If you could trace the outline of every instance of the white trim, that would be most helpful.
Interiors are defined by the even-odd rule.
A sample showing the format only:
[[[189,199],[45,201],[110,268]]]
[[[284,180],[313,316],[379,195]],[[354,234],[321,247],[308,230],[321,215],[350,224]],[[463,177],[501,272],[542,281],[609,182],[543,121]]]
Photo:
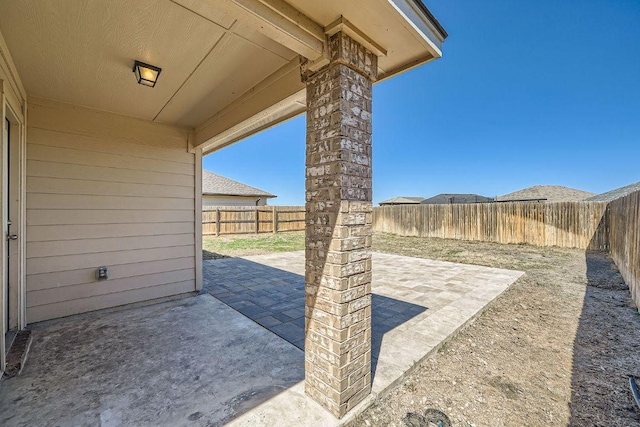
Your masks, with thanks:
[[[10,115],[10,119],[18,132],[11,138],[18,143],[18,166],[19,170],[18,189],[19,196],[18,233],[21,237],[17,243],[18,272],[17,276],[18,296],[18,313],[17,326],[20,330],[26,326],[25,252],[26,226],[25,206],[26,152],[26,92],[17,72],[4,37],[0,34],[0,119],[2,123],[0,127],[0,148],[3,152],[0,168],[0,184],[5,192],[6,186],[4,172],[8,159],[5,154],[4,133],[5,117]],[[0,271],[5,272],[7,257],[5,240],[7,233],[7,207],[0,200],[0,240],[2,244],[0,250]],[[0,329],[4,331],[6,315],[5,311],[4,276],[2,272],[0,298]],[[6,365],[4,332],[0,339],[0,373],[4,371]]]
[[[442,44],[444,41],[438,34],[434,26],[431,22],[428,17],[418,10],[412,0],[388,0],[389,2],[404,19],[425,44],[434,57],[438,58],[442,57]]]
[[[11,124],[10,136],[12,149],[12,153],[8,153],[3,142],[2,171],[11,161],[11,169],[18,172],[12,174],[13,182],[12,189],[8,188],[7,176],[2,172],[2,181],[3,191],[10,191],[9,197],[17,197],[17,208],[11,218],[12,222],[12,230],[8,229],[7,223],[10,213],[3,204],[1,217],[2,225],[2,243],[9,232],[17,234],[19,238],[13,243],[17,246],[12,251],[13,261],[9,267],[11,275],[9,284],[16,293],[15,305],[13,300],[8,302],[11,309],[16,311],[13,323],[9,325],[10,329],[16,328],[20,330],[25,328],[27,324],[26,313],[26,182],[26,116],[14,110],[9,103],[7,97],[3,97],[1,101],[3,105],[1,117],[3,122],[0,137],[4,143],[4,123],[7,117]],[[3,244],[0,254],[2,258],[2,271],[5,271],[7,258],[6,245]],[[2,309],[2,323],[5,319],[4,306],[4,286],[3,286]]]
[[[195,290],[200,291],[203,286],[202,238],[202,148],[195,148],[195,160],[194,165],[195,171],[194,175],[195,183],[194,211],[195,253],[195,266],[196,270],[195,275]]]
[[[25,171],[26,160],[25,117],[22,110],[15,111],[5,90],[11,91],[11,87],[6,81],[0,80],[0,119],[2,123],[0,127],[0,149],[2,153],[0,167],[0,184],[2,188],[0,204],[0,262],[0,329],[2,333],[0,340],[0,373],[4,371],[6,366],[4,330],[23,329],[26,325],[25,252],[26,226],[25,203]],[[8,177],[5,172],[9,162],[16,173],[12,173],[14,180],[13,191],[17,191],[17,208],[12,218],[13,223],[11,232],[19,235],[19,239],[11,244],[18,245],[11,249],[13,257],[9,271],[11,277],[4,274],[7,268],[7,250],[6,237],[9,232],[7,223],[9,218],[8,206],[4,202],[6,195],[15,198],[16,194],[10,192]],[[9,153],[5,140],[5,124],[8,117],[11,126],[10,133],[12,153]],[[10,310],[9,314],[16,313],[9,320],[12,324],[6,325],[6,314],[5,309],[7,302]],[[17,298],[7,301],[8,295],[5,291],[9,286]],[[5,287],[5,278],[8,282]]]
[[[7,81],[10,87],[5,87],[4,93],[12,102],[14,97],[16,100],[20,99],[22,100],[26,99],[26,92],[14,64],[5,40],[0,32],[0,74],[4,74]]]
[[[26,123],[27,111],[27,101],[24,101],[24,114],[21,120],[17,118],[17,123],[19,127],[19,133],[16,139],[18,142],[18,152],[16,162],[19,171],[18,184],[18,216],[17,233],[19,237],[17,243],[18,249],[18,329],[21,330],[27,327],[26,308],[26,243],[27,239],[26,214],[26,177],[27,151],[26,147],[27,143],[26,135],[27,131]]]

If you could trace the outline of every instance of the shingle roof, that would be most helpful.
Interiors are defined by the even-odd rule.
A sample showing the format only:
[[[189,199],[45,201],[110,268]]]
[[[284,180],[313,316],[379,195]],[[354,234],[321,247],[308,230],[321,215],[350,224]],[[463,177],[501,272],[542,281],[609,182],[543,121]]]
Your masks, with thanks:
[[[496,201],[513,201],[536,200],[543,200],[549,202],[583,201],[587,198],[595,195],[595,193],[588,192],[563,186],[537,185],[501,196],[497,197]]]
[[[488,197],[475,194],[452,194],[442,193],[422,201],[421,204],[454,204],[477,203],[484,203],[493,202],[493,198]]]
[[[203,195],[217,195],[240,196],[256,196],[268,198],[276,197],[275,195],[228,178],[203,170],[202,179],[202,189]]]
[[[636,191],[640,191],[640,182],[635,183],[609,191],[586,199],[588,201],[600,201],[605,202],[612,201],[625,196]]]
[[[383,201],[378,204],[382,205],[406,204],[419,204],[425,198],[421,197],[415,197],[399,196],[401,197],[397,197]]]

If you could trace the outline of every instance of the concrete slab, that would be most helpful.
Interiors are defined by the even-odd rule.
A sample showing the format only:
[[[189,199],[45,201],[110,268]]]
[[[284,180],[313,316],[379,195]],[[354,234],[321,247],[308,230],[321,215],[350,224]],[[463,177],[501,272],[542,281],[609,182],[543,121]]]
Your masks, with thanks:
[[[138,308],[97,313],[38,324],[33,327],[33,342],[28,362],[20,376],[0,383],[0,426],[88,425],[117,426],[220,426],[272,399],[285,399],[298,405],[289,418],[292,423],[302,425],[305,419],[315,425],[333,425],[337,421],[313,401],[307,400],[301,387],[304,376],[303,354],[300,350],[209,295],[204,295]]]

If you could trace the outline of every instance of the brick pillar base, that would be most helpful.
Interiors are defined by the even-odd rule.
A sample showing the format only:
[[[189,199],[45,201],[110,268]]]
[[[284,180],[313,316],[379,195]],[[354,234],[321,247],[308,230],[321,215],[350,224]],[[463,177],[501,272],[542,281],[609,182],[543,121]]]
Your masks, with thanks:
[[[370,394],[371,384],[371,228],[372,213],[371,152],[371,120],[372,82],[377,76],[377,57],[344,33],[338,32],[329,38],[330,63],[315,73],[302,73],[307,85],[306,198],[306,296],[305,387],[306,393],[339,418]]]

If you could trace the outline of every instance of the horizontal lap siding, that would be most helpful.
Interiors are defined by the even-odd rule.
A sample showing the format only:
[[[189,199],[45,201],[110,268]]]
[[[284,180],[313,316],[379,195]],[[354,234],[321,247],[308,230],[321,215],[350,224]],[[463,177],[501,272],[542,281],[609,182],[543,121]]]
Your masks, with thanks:
[[[186,150],[187,133],[180,129],[79,107],[39,100],[30,103],[27,154],[27,322],[33,322],[192,291],[195,287],[195,235],[194,225],[195,157]],[[109,279],[101,282],[95,279],[95,269],[100,266],[109,266]]]

